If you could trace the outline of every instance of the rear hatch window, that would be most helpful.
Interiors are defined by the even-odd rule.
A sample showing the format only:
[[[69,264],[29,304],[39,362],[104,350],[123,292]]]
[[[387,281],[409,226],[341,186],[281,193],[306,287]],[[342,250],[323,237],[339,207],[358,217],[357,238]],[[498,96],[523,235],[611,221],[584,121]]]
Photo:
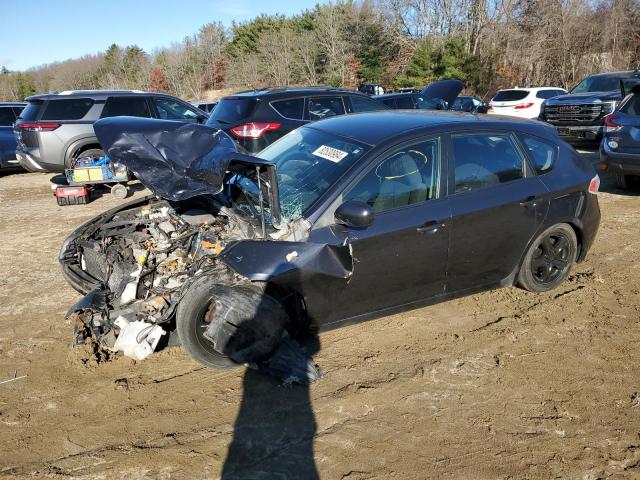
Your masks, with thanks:
[[[19,117],[21,120],[30,121],[36,120],[37,117],[44,102],[42,101],[31,101],[22,111]]]
[[[519,90],[503,90],[498,92],[493,99],[493,101],[507,102],[512,101],[517,101],[522,100],[528,96],[530,91],[524,90],[517,89]]]
[[[41,120],[78,120],[84,117],[94,103],[91,99],[83,99],[74,99],[52,100],[49,101],[41,118]]]
[[[254,110],[258,99],[246,97],[226,97],[221,99],[208,120],[207,124],[213,124],[217,123],[224,124],[236,124],[248,118]]]

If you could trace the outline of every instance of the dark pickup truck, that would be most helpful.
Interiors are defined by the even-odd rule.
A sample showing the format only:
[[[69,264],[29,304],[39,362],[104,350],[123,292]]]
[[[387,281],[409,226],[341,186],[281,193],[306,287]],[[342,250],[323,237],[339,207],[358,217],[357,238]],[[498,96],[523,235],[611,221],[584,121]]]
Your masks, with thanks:
[[[591,75],[584,79],[567,94],[558,96],[547,100],[542,105],[539,119],[551,124],[556,127],[560,136],[569,143],[576,144],[583,143],[596,144],[601,141],[604,130],[605,117],[616,109],[617,104],[622,100],[621,89],[621,83],[628,80],[633,81],[640,78],[640,71],[625,71]]]

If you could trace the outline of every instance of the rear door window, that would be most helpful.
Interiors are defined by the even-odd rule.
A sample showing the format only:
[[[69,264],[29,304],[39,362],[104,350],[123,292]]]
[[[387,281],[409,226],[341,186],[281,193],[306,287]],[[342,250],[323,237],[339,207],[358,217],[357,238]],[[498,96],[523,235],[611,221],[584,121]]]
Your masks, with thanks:
[[[275,109],[278,114],[285,118],[297,120],[302,120],[304,111],[304,98],[296,98],[294,99],[290,99],[282,100],[271,102],[271,106]]]
[[[494,96],[493,101],[517,101],[522,100],[529,95],[529,90],[501,90]]]
[[[339,115],[345,114],[345,109],[341,96],[327,96],[325,97],[311,97],[308,101],[308,118],[312,121]]]
[[[378,101],[371,99],[367,97],[356,95],[352,95],[354,96],[349,96],[353,113],[375,111],[380,110],[384,108]]]
[[[198,116],[197,112],[186,104],[179,101],[167,98],[153,97],[152,100],[155,106],[157,112],[158,118],[165,120],[170,120],[185,121],[194,123],[197,122]]]
[[[15,116],[12,107],[0,107],[0,127],[7,127],[12,126],[15,121]]]
[[[78,120],[83,118],[95,102],[91,99],[83,98],[75,98],[73,99],[62,99],[50,100],[46,106],[41,118],[41,120]]]
[[[106,102],[101,117],[102,118],[118,116],[129,116],[150,118],[151,114],[149,106],[146,98],[137,96],[125,96],[121,97],[109,97]]]
[[[541,90],[536,93],[536,98],[543,99],[548,99],[557,96],[556,90]]]
[[[452,135],[451,139],[452,145],[454,164],[455,194],[492,186],[523,178],[523,171],[524,161],[511,135],[504,133],[470,133]]]

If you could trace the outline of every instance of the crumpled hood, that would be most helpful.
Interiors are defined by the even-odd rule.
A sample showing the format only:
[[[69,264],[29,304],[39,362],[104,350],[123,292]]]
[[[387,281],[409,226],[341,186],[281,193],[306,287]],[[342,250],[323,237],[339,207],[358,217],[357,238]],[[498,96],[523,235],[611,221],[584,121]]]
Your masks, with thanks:
[[[431,99],[440,99],[445,100],[449,106],[460,93],[464,87],[463,81],[458,80],[444,80],[440,81],[437,81],[430,84],[421,90],[420,93],[424,98]]]
[[[562,95],[546,100],[546,105],[564,104],[587,103],[609,102],[611,101],[620,100],[621,96],[620,91],[613,91],[609,92],[587,92],[575,94],[568,94]]]
[[[99,120],[93,126],[99,142],[112,160],[126,166],[143,184],[157,196],[173,201],[181,201],[198,195],[219,193],[223,188],[223,181],[230,162],[238,155],[235,143],[226,133],[204,125],[134,117],[112,117]]]

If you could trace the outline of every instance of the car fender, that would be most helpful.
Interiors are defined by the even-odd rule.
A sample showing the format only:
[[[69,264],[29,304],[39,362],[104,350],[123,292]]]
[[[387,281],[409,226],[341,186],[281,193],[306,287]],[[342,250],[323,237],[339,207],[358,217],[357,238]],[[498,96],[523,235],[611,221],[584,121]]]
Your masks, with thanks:
[[[354,265],[350,244],[336,246],[327,244],[305,242],[251,240],[244,240],[229,244],[220,255],[221,260],[236,272],[252,281],[270,282],[293,285],[298,284],[310,277],[321,276],[340,280],[347,283],[353,272]]]

